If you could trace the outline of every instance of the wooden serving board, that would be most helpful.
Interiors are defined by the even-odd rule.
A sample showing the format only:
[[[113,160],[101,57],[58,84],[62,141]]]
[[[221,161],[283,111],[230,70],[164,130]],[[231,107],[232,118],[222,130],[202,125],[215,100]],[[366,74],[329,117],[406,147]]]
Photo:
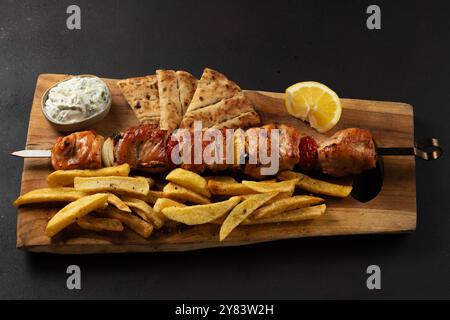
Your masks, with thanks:
[[[126,252],[180,251],[222,246],[241,245],[273,240],[302,237],[359,234],[409,232],[416,229],[416,202],[415,161],[414,157],[385,157],[385,178],[383,188],[378,197],[367,203],[360,203],[350,197],[342,199],[327,198],[328,206],[325,215],[316,220],[299,222],[246,226],[238,227],[223,243],[218,242],[218,225],[203,225],[172,230],[155,231],[149,239],[144,239],[129,229],[120,234],[88,232],[73,225],[52,240],[45,236],[44,231],[50,215],[59,209],[52,204],[25,206],[18,209],[17,232],[17,247],[28,251],[74,254],[91,253]],[[340,129],[351,127],[358,127],[370,130],[379,147],[409,147],[414,144],[413,108],[409,104],[398,103],[343,99],[343,115],[338,125],[328,136]],[[67,77],[67,75],[43,74],[38,79],[30,119],[26,149],[50,149],[57,136],[61,135],[46,121],[40,109],[40,101],[45,90],[57,82]],[[319,140],[324,138],[304,123],[288,115],[284,106],[284,94],[253,91],[245,91],[249,98],[253,101],[264,123],[278,122],[292,125],[315,137]],[[113,98],[111,112],[106,118],[92,128],[101,134],[108,136],[114,132],[139,124],[115,84],[116,80],[105,79],[111,90]],[[22,194],[37,188],[46,187],[46,177],[52,170],[49,159],[25,159],[21,190]]]

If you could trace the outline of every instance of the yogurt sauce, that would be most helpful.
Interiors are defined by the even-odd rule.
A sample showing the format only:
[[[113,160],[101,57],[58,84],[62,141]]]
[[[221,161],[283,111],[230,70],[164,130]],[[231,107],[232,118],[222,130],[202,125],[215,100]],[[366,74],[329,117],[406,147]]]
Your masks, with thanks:
[[[50,90],[43,109],[47,116],[56,122],[67,124],[77,123],[93,116],[105,110],[111,98],[108,88],[103,81],[96,77],[74,77],[69,80],[61,82]]]

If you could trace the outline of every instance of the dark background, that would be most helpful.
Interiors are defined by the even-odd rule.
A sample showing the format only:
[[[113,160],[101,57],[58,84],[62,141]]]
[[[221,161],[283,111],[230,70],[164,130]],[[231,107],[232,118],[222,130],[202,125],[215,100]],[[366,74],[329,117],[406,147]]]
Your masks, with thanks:
[[[36,77],[41,73],[87,73],[116,78],[148,74],[159,68],[186,69],[198,77],[205,66],[217,68],[245,88],[282,92],[288,85],[299,81],[314,80],[326,83],[342,97],[408,102],[414,105],[416,137],[439,137],[445,149],[449,146],[450,71],[449,20],[450,7],[443,2],[377,1],[382,11],[382,30],[371,31],[366,28],[366,8],[372,2],[360,1],[139,1],[27,1],[0,0],[0,128],[3,135],[0,144],[0,298],[147,298],[151,299],[182,298],[222,298],[287,299],[310,298],[450,298],[450,208],[448,197],[450,167],[446,156],[433,163],[417,162],[418,230],[410,235],[383,235],[298,239],[250,246],[177,253],[78,256],[59,256],[26,253],[15,249],[16,209],[10,204],[19,193],[23,162],[7,153],[24,147]],[[75,2],[82,9],[82,31],[69,31],[66,27],[66,7]],[[382,291],[369,291],[366,287],[366,267],[372,264],[380,265],[382,273]],[[66,267],[72,264],[80,265],[82,272],[82,291],[66,290]]]

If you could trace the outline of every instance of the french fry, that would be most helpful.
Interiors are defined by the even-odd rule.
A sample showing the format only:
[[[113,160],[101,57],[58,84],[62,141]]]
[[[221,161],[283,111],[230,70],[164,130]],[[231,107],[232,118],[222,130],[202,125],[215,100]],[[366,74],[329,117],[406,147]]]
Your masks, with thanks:
[[[173,182],[173,183],[186,188],[195,192],[205,197],[210,198],[211,196],[206,179],[196,173],[180,168],[178,168],[173,170],[167,175],[166,180]]]
[[[171,199],[181,201],[187,201],[192,202],[198,204],[207,204],[212,202],[209,199],[203,196],[176,184],[169,182],[163,189],[164,196]]]
[[[161,219],[164,225],[166,224],[167,220],[166,216],[162,213],[163,208],[174,207],[186,207],[186,205],[167,198],[159,198],[154,205],[153,210],[155,215]],[[175,221],[171,221],[174,222],[175,224]]]
[[[324,203],[325,201],[324,199],[316,197],[304,195],[300,195],[291,197],[279,200],[268,205],[263,206],[256,211],[252,217],[254,219],[258,219],[272,216],[288,211],[301,208],[317,205]]]
[[[266,206],[279,200],[291,197],[292,195],[291,193],[287,192],[279,192],[277,195],[265,203],[265,207]],[[244,199],[247,199],[253,196],[255,194],[250,194],[248,195],[242,195],[243,200]]]
[[[150,188],[152,188],[155,184],[155,180],[150,177],[134,176],[134,178],[142,178],[147,180],[149,187]]]
[[[115,195],[111,193],[108,193],[108,198],[107,202],[120,210],[128,212],[131,212],[131,210],[120,198]]]
[[[149,186],[148,182],[146,178],[138,177],[136,178],[132,177],[110,176],[105,177],[75,177],[74,181],[74,185],[75,189],[91,193],[98,192],[109,192],[117,195],[142,196],[147,196],[149,190]]]
[[[248,187],[257,192],[261,193],[277,191],[280,192],[286,192],[291,194],[292,195],[295,190],[295,186],[298,181],[298,179],[293,179],[291,180],[279,182],[270,182],[262,181],[258,182],[254,181],[242,181],[242,185],[243,184]]]
[[[230,177],[224,177],[216,177],[208,179],[208,187],[211,193],[215,195],[235,196],[236,195],[245,195],[259,193],[252,189],[242,184],[237,182],[237,181]]]
[[[315,206],[302,208],[288,211],[278,214],[277,215],[259,219],[248,219],[241,224],[245,225],[260,224],[268,223],[291,222],[307,220],[316,219],[322,216],[325,212],[326,208],[325,204]]]
[[[173,207],[186,207],[186,205],[175,201],[170,199],[165,198],[161,198],[157,200],[153,208],[153,210],[157,213],[161,213],[162,215],[162,211],[164,208]]]
[[[106,231],[121,232],[124,228],[121,221],[117,219],[103,218],[98,218],[87,215],[76,220],[76,221],[79,226],[84,229],[94,231]]]
[[[119,209],[109,206],[103,210],[99,211],[100,214],[107,218],[120,220],[121,222],[140,235],[145,238],[148,238],[151,234],[153,230],[153,225],[139,218],[132,214],[118,210]]]
[[[71,202],[79,199],[89,194],[69,187],[58,187],[56,188],[47,188],[37,189],[29,192],[17,198],[13,204],[16,206],[35,203],[54,202]]]
[[[226,218],[221,227],[219,234],[220,241],[223,241],[231,232],[257,209],[263,205],[268,201],[276,196],[279,192],[273,192],[269,193],[265,193],[253,195],[236,206],[230,213]]]
[[[153,204],[155,204],[159,198],[165,198],[164,192],[162,191],[149,190],[149,191],[146,197],[140,198],[147,202]]]
[[[263,218],[259,219],[255,219],[251,216],[244,220],[240,225],[251,225],[271,223],[290,222],[300,221],[307,220],[315,219],[321,217],[325,213],[326,209],[326,204],[292,210],[273,216]],[[210,222],[216,224],[223,224],[225,219],[223,217]]]
[[[47,177],[47,181],[48,185],[52,187],[72,185],[75,177],[90,177],[113,176],[128,176],[130,171],[130,166],[127,164],[122,164],[122,165],[92,170],[83,170],[79,169],[71,170],[57,170],[52,173]]]
[[[277,177],[281,180],[299,179],[295,186],[301,189],[313,193],[320,194],[342,198],[348,197],[352,190],[352,186],[342,185],[327,182],[312,178],[304,174],[291,171],[284,171],[279,173]]]
[[[133,209],[133,211],[143,219],[148,222],[152,223],[156,229],[160,229],[164,224],[164,220],[160,218],[160,216],[154,212],[153,208],[144,201],[139,199],[127,197],[122,197],[122,199],[129,207]]]
[[[212,180],[215,181],[223,182],[234,183],[238,183],[233,177],[229,176],[208,176],[204,178],[208,181]]]
[[[75,222],[77,218],[80,218],[97,209],[104,208],[107,204],[108,194],[101,193],[83,197],[67,205],[53,216],[48,223],[45,230],[45,234],[50,237],[52,237],[69,225]]]
[[[239,197],[233,197],[225,201],[209,204],[203,205],[199,205],[183,207],[169,207],[162,209],[162,213],[169,219],[175,221],[180,222],[187,225],[196,225],[208,223],[217,219],[225,215],[234,207],[240,202],[241,198]]]

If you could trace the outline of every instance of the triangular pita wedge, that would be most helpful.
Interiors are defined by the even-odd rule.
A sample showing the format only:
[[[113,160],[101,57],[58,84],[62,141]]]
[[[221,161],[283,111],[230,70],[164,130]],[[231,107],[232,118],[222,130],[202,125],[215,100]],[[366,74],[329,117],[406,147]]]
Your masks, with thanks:
[[[247,128],[259,125],[260,123],[260,118],[257,112],[253,110],[245,113],[243,113],[236,117],[223,122],[217,125],[212,126],[212,128],[218,129],[227,128]]]
[[[186,113],[187,109],[190,104],[197,87],[197,79],[191,74],[185,71],[176,71],[176,74],[178,85],[180,101],[182,106],[182,116]]]
[[[223,99],[229,98],[240,92],[241,90],[239,86],[222,74],[216,71],[209,68],[205,68],[201,78],[197,84],[197,88],[195,92],[191,102],[188,108],[187,113],[191,112],[204,107],[218,102]]]
[[[218,102],[187,113],[183,119],[181,127],[184,128],[193,128],[194,121],[202,121],[202,128],[215,128],[219,129],[224,128],[244,128],[257,125],[260,123],[260,119],[253,106],[249,100],[245,97],[244,93],[240,92],[230,98],[221,100]]]
[[[156,75],[150,75],[148,76],[131,78],[118,81],[117,85],[141,124],[146,121],[148,123],[159,124],[160,118],[160,111],[158,95],[158,87]]]
[[[158,83],[158,87],[160,107],[161,114],[160,125],[161,129],[172,131],[178,128],[181,122],[183,114],[182,113],[182,107],[180,99],[176,74],[174,70],[157,70],[156,72]]]

